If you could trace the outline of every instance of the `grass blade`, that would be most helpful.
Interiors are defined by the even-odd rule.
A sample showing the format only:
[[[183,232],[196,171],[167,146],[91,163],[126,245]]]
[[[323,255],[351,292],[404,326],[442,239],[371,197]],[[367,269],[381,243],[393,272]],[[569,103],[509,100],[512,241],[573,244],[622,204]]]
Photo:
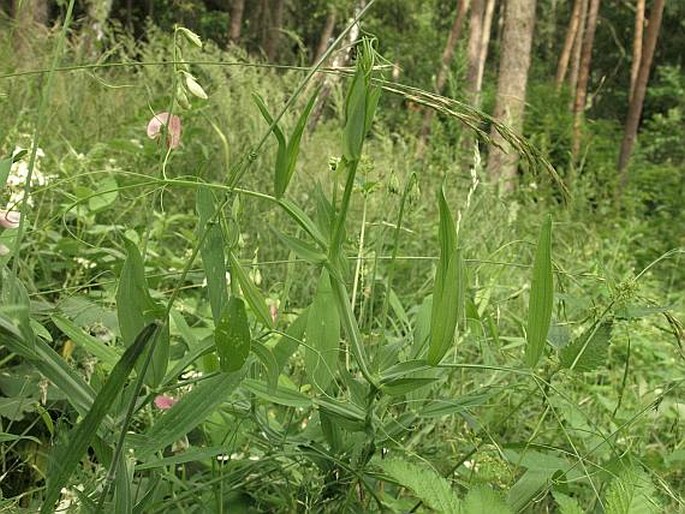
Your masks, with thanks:
[[[54,457],[51,462],[54,468],[48,475],[48,481],[45,499],[41,510],[41,514],[53,512],[55,503],[59,498],[61,489],[66,485],[72,473],[87,450],[91,442],[108,411],[123,388],[124,384],[138,359],[147,345],[155,336],[160,327],[159,322],[153,322],[145,327],[128,348],[113,369],[109,377],[98,394],[86,416],[70,436],[68,445],[57,448]]]
[[[232,251],[229,251],[229,258],[231,275],[237,279],[245,299],[256,316],[264,326],[271,328],[273,322],[268,308],[265,299],[243,268],[240,262]]]
[[[121,356],[120,352],[82,330],[81,328],[65,317],[54,313],[51,319],[57,328],[75,343],[100,360],[104,366],[110,369],[114,366]]]
[[[530,297],[527,330],[527,342],[525,356],[525,362],[529,367],[534,368],[542,356],[550,324],[553,305],[553,280],[551,256],[551,235],[552,217],[548,215],[541,229],[533,270],[533,274]]]

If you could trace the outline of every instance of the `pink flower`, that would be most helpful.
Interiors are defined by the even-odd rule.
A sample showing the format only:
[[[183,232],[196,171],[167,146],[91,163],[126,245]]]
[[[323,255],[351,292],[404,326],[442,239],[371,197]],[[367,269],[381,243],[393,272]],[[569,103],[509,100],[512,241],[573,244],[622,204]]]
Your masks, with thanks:
[[[173,407],[173,405],[177,403],[178,399],[165,395],[159,395],[154,399],[154,403],[157,408],[161,410],[167,410]]]
[[[0,210],[0,227],[8,229],[15,229],[19,227],[21,216],[20,212],[13,211],[6,211]]]
[[[167,134],[167,146],[172,149],[174,149],[178,147],[180,143],[181,131],[181,121],[179,117],[175,115],[171,115],[167,112],[162,112],[156,114],[149,122],[147,126],[147,134],[150,139],[157,139],[161,133],[162,126],[166,126]]]

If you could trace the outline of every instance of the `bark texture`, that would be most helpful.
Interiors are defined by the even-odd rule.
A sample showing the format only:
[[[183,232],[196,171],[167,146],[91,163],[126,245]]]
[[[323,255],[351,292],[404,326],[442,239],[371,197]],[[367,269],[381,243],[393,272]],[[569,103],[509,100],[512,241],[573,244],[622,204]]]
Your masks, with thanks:
[[[284,13],[285,9],[285,0],[272,0],[268,2],[269,8],[269,15],[270,23],[266,29],[263,49],[268,61],[272,62],[276,60],[278,51],[278,47],[281,37],[281,30],[283,26]]]
[[[495,110],[493,116],[496,121],[508,125],[516,132],[520,132],[523,126],[523,120],[528,72],[530,66],[532,42],[535,19],[535,0],[506,0],[497,92]],[[487,168],[489,179],[495,183],[499,183],[505,191],[513,191],[517,173],[518,155],[497,131],[493,129]]]
[[[645,0],[637,0],[636,3],[635,30],[633,44],[633,52],[632,56],[631,69],[629,97],[629,101],[632,101],[642,58],[643,34],[645,14]]]
[[[654,0],[649,19],[642,56],[635,86],[634,94],[629,106],[625,129],[619,155],[618,168],[620,175],[620,192],[624,188],[628,180],[627,167],[633,147],[637,137],[638,128],[647,87],[651,67],[662,20],[665,0]]]
[[[229,16],[230,16],[229,23],[229,43],[238,44],[241,38],[242,26],[242,22],[244,14],[245,4],[245,0],[233,0]]]
[[[587,90],[591,66],[591,62],[592,52],[599,8],[600,0],[590,0],[586,29],[582,44],[582,48],[578,76],[578,82],[576,86],[573,108],[572,154],[574,159],[578,157],[581,148],[582,130],[584,115],[587,99]]]
[[[327,15],[315,53],[312,60],[312,64],[318,62],[321,57],[325,52],[328,47],[333,35],[334,30],[337,17],[337,14],[334,8],[331,8]]]
[[[573,6],[571,16],[567,30],[563,47],[560,55],[555,78],[555,83],[558,91],[560,89],[566,76],[574,43],[577,37],[581,19],[581,15],[583,0],[575,0]]]

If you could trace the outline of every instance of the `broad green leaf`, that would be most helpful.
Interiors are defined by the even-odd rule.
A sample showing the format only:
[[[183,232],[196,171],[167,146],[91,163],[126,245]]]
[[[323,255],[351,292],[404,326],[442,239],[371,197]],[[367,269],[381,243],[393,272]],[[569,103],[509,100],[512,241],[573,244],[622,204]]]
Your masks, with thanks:
[[[541,489],[546,486],[553,474],[548,470],[538,470],[528,469],[517,481],[511,488],[507,495],[507,504],[516,512],[522,511],[538,494]]]
[[[249,305],[252,311],[262,324],[268,328],[272,327],[273,321],[264,297],[252,281],[233,252],[229,250],[229,259],[231,276],[238,280],[245,299]]]
[[[286,164],[285,169],[281,169],[277,168],[275,178],[275,194],[276,198],[281,198],[284,194],[286,190],[294,172],[299,152],[300,143],[303,132],[319,91],[317,89],[311,97],[300,116],[287,144],[286,153]]]
[[[304,355],[305,368],[312,384],[324,391],[333,380],[338,365],[340,333],[340,322],[339,315],[334,299],[328,272],[324,269],[321,274],[315,298],[310,308],[305,332],[307,345]]]
[[[221,373],[198,383],[170,409],[158,419],[142,438],[131,439],[131,444],[137,451],[136,456],[143,461],[148,460],[153,454],[180,439],[193,429],[200,424],[224,402],[243,379],[244,372],[235,373]]]
[[[222,371],[231,372],[239,370],[246,361],[250,351],[251,343],[251,338],[245,305],[242,299],[232,296],[229,300],[215,329],[214,339]]]
[[[431,314],[430,340],[427,360],[430,364],[437,365],[452,346],[457,322],[463,315],[464,308],[465,268],[461,253],[457,248],[457,236],[455,226],[442,188],[438,197],[440,216],[439,232],[440,254],[434,287]]]
[[[133,500],[131,486],[133,479],[133,469],[134,463],[130,461],[130,457],[126,455],[119,459],[114,485],[115,489],[114,502],[114,511],[118,514],[131,514],[133,509]]]
[[[214,220],[216,208],[216,203],[213,192],[207,187],[202,186],[197,189],[196,206],[199,217],[199,237],[204,237],[200,250],[204,272],[207,282],[207,291],[215,325],[217,324],[228,298],[226,278],[226,266],[224,250],[225,244],[223,232],[220,224]]]
[[[110,369],[114,366],[119,359],[121,355],[117,348],[113,348],[102,341],[85,332],[79,327],[67,318],[57,314],[53,314],[51,319],[57,328],[75,343],[100,360],[104,366]]]
[[[118,320],[121,334],[125,344],[129,346],[134,342],[144,327],[155,321],[164,322],[165,308],[155,303],[150,295],[146,281],[143,261],[136,245],[126,239],[127,256],[122,269],[116,296]],[[166,372],[168,362],[169,346],[168,323],[163,323],[164,329],[160,334],[147,370],[145,374],[145,383],[151,387],[156,387],[162,380]],[[147,358],[142,358],[136,364],[136,371],[141,374]]]
[[[68,439],[68,444],[57,447],[51,461],[51,470],[48,474],[47,489],[40,513],[54,512],[55,503],[59,498],[61,490],[67,483],[74,470],[87,450],[100,425],[122,389],[137,360],[151,341],[160,336],[160,327],[158,323],[153,323],[145,326],[114,367],[109,377],[99,392],[86,416],[74,430]]]
[[[561,365],[564,367],[574,371],[581,372],[593,371],[607,362],[608,357],[607,352],[610,343],[613,323],[609,320],[595,323],[586,331],[580,336],[561,350],[559,355]]]
[[[408,489],[427,506],[438,512],[445,513],[460,513],[462,505],[460,501],[449,482],[432,468],[423,463],[416,463],[400,458],[380,459],[376,458],[372,462],[382,469],[383,473],[400,485]]]
[[[91,211],[95,212],[103,210],[112,205],[116,200],[118,196],[118,184],[115,178],[111,175],[103,178],[98,185],[99,186],[94,196],[88,199],[88,206]]]
[[[533,275],[530,296],[527,329],[527,342],[525,356],[526,364],[533,369],[539,361],[543,353],[547,336],[549,330],[553,305],[553,279],[551,255],[551,237],[552,217],[548,215],[541,229],[533,270]]]
[[[513,510],[508,507],[499,493],[486,486],[476,486],[469,489],[468,495],[464,498],[461,514],[480,514],[484,513],[499,514],[513,514]]]

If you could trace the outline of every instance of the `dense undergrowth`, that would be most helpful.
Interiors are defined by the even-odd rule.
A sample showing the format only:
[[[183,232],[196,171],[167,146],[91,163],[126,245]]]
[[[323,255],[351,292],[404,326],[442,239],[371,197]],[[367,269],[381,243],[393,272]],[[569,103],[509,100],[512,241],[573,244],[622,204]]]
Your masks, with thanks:
[[[586,159],[570,171],[565,98],[542,86],[532,101],[526,134],[566,179],[574,177],[568,198],[541,165],[524,172],[517,194],[502,196],[484,178],[481,149],[464,155],[459,122],[442,118],[425,161],[414,160],[416,119],[396,115],[407,98],[383,91],[372,125],[377,87],[370,80],[373,51],[360,52],[357,72],[334,84],[324,118],[281,155],[260,104],[275,117],[294,92],[300,93],[278,124],[291,142],[319,76],[299,87],[308,70],[274,70],[234,51],[197,47],[181,30],[169,35],[150,28],[144,44],[113,33],[106,53],[94,56],[70,40],[58,71],[49,74],[55,38],[34,40],[29,59],[14,52],[8,37],[2,40],[0,148],[14,176],[29,168],[32,144],[38,145],[29,200],[23,204],[23,228],[3,232],[1,335],[2,507],[16,512],[60,507],[85,512],[485,512],[675,512],[683,509],[683,364],[681,220],[682,160],[661,157],[683,106],[649,122],[621,207],[615,205],[616,127],[596,123],[588,129]],[[181,146],[168,149],[167,134],[150,141],[144,127],[156,113],[170,110],[181,118]],[[299,148],[291,179],[283,181],[284,163]],[[535,357],[533,334],[542,331],[542,360]],[[545,277],[553,277],[554,299],[545,295]],[[209,95],[207,99],[193,86],[187,74]],[[683,86],[670,75],[669,91]],[[450,319],[458,324],[452,345]]]

